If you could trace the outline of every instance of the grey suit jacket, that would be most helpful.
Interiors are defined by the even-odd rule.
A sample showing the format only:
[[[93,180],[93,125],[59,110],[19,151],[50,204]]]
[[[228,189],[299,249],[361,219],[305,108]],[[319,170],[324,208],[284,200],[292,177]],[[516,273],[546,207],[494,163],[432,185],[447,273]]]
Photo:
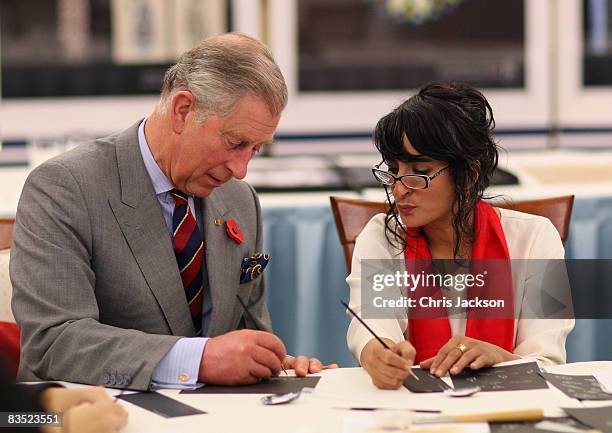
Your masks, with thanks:
[[[140,153],[137,136],[138,123],[122,133],[88,143],[43,164],[31,172],[25,184],[18,206],[9,271],[13,288],[12,309],[22,332],[19,380],[59,380],[121,387],[132,380],[130,388],[143,390],[149,387],[154,368],[179,338],[195,334],[167,226]],[[212,297],[213,309],[206,336],[216,336],[238,328],[244,312],[234,297],[237,293],[250,303],[252,312],[260,328],[272,330],[265,301],[263,276],[245,284],[239,284],[242,259],[262,250],[262,228],[259,203],[254,190],[244,182],[232,180],[216,190],[201,203],[204,230],[206,290]],[[223,221],[233,217],[244,231],[244,242],[240,245],[227,236],[225,226],[212,224],[217,217]],[[131,377],[144,360],[146,367],[135,377]],[[255,327],[246,320],[246,327]]]

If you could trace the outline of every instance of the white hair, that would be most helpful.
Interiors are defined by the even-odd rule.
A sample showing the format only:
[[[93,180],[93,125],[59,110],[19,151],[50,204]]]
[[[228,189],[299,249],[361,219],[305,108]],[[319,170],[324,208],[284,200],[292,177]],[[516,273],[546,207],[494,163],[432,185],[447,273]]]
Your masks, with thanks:
[[[197,119],[202,122],[208,115],[227,116],[232,112],[239,99],[247,95],[257,96],[264,100],[273,116],[278,116],[287,104],[287,90],[284,78],[267,47],[256,39],[237,33],[230,33],[203,39],[199,44],[182,54],[177,63],[167,70],[163,82],[160,100],[156,110],[161,113],[167,113],[175,92],[187,90],[195,96]]]

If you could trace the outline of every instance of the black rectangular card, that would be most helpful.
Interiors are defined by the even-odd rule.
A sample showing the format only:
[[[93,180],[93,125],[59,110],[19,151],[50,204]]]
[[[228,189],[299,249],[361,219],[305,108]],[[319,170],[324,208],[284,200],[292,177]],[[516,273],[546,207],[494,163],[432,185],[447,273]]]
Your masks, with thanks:
[[[184,390],[180,393],[189,394],[275,394],[300,391],[304,388],[315,388],[320,378],[315,376],[300,377],[290,376],[278,376],[251,385],[231,386],[227,386],[205,385],[200,388],[192,390]]]
[[[466,369],[458,375],[452,377],[453,384],[457,389],[462,388],[478,386],[484,391],[506,391],[521,390],[544,389],[548,388],[546,381],[539,374],[539,367],[536,362],[524,363],[504,366],[492,367],[476,370]]]
[[[559,389],[568,396],[580,400],[612,400],[612,395],[604,392],[601,388],[597,380],[591,375],[572,375],[556,374],[543,372],[540,374],[554,386]]]
[[[612,406],[603,406],[605,407],[591,408],[562,408],[567,414],[590,427],[601,431],[605,433],[612,433]]]
[[[193,415],[206,414],[206,412],[200,410],[163,395],[156,392],[146,392],[142,393],[125,394],[118,397],[121,399],[162,416],[168,418]]]
[[[405,380],[403,384],[405,388],[415,393],[427,393],[442,392],[446,389],[452,388],[441,379],[436,376],[429,373],[429,370],[423,369],[419,367],[414,367],[411,371],[420,379],[416,380],[414,377],[410,376]]]

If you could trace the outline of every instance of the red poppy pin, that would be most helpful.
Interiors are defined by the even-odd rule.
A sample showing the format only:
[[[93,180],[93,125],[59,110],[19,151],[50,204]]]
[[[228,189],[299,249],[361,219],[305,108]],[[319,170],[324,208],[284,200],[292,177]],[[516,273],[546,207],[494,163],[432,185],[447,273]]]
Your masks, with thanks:
[[[236,242],[236,243],[241,244],[243,241],[243,233],[242,231],[235,220],[230,218],[226,222],[226,229],[228,236]]]

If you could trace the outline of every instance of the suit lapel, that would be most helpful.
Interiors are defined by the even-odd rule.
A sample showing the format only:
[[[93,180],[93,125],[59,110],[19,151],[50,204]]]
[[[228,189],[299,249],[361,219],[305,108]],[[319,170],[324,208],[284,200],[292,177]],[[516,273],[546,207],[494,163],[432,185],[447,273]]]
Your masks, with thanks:
[[[225,332],[235,326],[235,321],[240,311],[234,311],[237,305],[235,297],[239,285],[240,273],[241,249],[234,241],[230,240],[226,232],[225,221],[229,210],[225,204],[228,200],[223,200],[221,190],[217,190],[204,200],[204,212],[205,252],[206,264],[213,305],[211,321],[206,334],[210,336],[215,336]],[[217,226],[212,222],[216,219],[222,219],[222,224]]]
[[[189,336],[194,335],[195,331],[186,300],[170,237],[162,213],[161,209],[140,153],[137,136],[139,122],[124,133],[118,136],[116,149],[121,187],[121,200],[108,200],[128,244],[139,266],[141,271],[157,301],[173,334]]]

